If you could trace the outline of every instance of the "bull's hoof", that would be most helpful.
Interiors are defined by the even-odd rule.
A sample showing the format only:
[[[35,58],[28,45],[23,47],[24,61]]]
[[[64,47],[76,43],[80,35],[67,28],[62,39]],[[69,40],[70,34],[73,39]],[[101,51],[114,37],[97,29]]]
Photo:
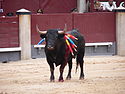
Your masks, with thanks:
[[[67,80],[71,80],[71,76],[67,76],[66,79]]]
[[[60,82],[64,82],[64,80],[62,79],[57,80]]]
[[[59,82],[64,82],[63,77],[59,77],[59,81],[58,79]]]
[[[50,82],[55,82],[55,80],[50,80]]]
[[[50,82],[54,82],[55,81],[55,77],[52,75],[50,78]]]
[[[80,80],[84,80],[84,75],[81,75],[79,79]]]
[[[84,80],[84,77],[80,77],[79,80]]]

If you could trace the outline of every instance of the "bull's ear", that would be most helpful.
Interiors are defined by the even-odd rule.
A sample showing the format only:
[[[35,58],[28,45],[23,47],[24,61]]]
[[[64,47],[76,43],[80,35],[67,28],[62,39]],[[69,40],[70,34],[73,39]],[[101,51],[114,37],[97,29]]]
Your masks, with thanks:
[[[42,38],[46,38],[46,34],[40,34],[41,39]]]
[[[63,33],[62,34],[58,34],[58,38],[62,38],[66,35]]]

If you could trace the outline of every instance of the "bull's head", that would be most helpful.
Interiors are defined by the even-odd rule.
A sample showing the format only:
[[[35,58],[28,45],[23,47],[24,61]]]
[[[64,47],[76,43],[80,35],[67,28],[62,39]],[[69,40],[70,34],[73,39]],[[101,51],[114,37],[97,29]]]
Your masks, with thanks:
[[[55,47],[57,40],[62,39],[64,37],[66,29],[66,24],[64,30],[54,29],[50,29],[46,31],[40,31],[37,25],[36,28],[38,32],[39,33],[41,38],[45,38],[46,40],[46,46],[48,50],[53,50]]]

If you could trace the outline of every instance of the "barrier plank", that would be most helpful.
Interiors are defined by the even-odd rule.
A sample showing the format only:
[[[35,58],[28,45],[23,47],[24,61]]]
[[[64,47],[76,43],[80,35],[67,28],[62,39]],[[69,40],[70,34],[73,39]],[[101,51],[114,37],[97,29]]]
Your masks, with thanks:
[[[74,14],[74,28],[78,28],[81,33],[84,34],[86,42],[88,43],[99,42],[115,42],[116,40],[116,26],[115,13],[111,12],[97,12],[93,13],[89,13],[79,14]]]
[[[32,44],[36,44],[41,40],[38,33],[36,31],[36,26],[37,24],[40,30],[57,29],[64,29],[66,23],[67,25],[67,30],[71,30],[72,28],[72,14],[66,14],[68,13],[64,14],[66,13],[62,14],[48,14],[36,15],[32,15]]]
[[[16,17],[4,17],[6,18],[0,17],[0,48],[13,47],[18,47],[19,45],[19,35],[18,22],[18,18]]]

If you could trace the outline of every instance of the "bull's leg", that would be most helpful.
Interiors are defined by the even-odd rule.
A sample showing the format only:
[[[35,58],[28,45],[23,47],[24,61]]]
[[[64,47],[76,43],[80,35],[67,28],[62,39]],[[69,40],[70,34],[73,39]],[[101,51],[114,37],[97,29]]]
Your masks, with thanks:
[[[61,64],[59,71],[60,70],[59,82],[63,82],[64,81],[63,78],[63,72],[66,65],[66,62],[65,64]]]
[[[83,65],[84,61],[82,60],[80,63],[81,72],[80,75],[80,79],[79,77],[80,80],[84,79],[84,78]]]
[[[51,73],[50,80],[52,82],[54,82],[55,79],[54,74],[54,69],[50,69]]]
[[[50,67],[51,76],[50,77],[50,81],[53,82],[54,82],[55,79],[54,74],[54,64],[53,63],[49,63]]]
[[[69,62],[68,60],[69,69],[68,74],[66,78],[66,80],[70,80],[71,79],[71,75],[72,65],[72,58]]]
[[[83,61],[84,54],[78,54],[77,57],[77,64],[80,64],[80,70],[81,68],[80,77],[79,79],[81,79],[79,80],[84,79],[84,74],[83,69],[84,59]]]

